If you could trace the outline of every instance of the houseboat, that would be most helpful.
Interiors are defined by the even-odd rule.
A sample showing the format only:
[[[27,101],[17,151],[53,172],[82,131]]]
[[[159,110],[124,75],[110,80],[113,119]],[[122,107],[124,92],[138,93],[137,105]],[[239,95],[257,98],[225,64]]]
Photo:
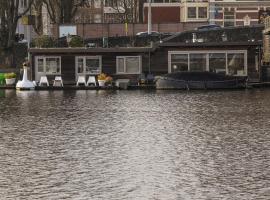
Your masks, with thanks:
[[[75,48],[30,48],[32,66],[31,71],[32,75],[32,79],[38,82],[41,76],[46,75],[51,82],[55,76],[61,76],[63,80],[64,84],[75,84],[79,76],[96,76],[102,72],[110,75],[115,79],[129,79],[132,84],[137,84],[139,78],[143,74],[161,75],[178,72],[211,72],[224,75],[239,77],[247,77],[249,81],[259,81],[261,76],[260,69],[260,62],[261,58],[260,51],[262,44],[262,34],[263,26],[258,25],[256,26],[249,26],[226,28],[220,28],[212,30],[197,30],[180,33],[143,47],[116,47],[104,48],[100,47],[89,48],[85,47]]]

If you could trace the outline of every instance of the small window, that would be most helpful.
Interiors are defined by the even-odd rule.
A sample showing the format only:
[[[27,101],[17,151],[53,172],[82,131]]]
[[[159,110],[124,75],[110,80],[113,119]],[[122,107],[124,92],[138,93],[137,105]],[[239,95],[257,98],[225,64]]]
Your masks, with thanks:
[[[76,57],[76,70],[77,74],[97,74],[101,73],[101,56],[84,56],[82,57]]]
[[[38,73],[47,74],[61,74],[61,58],[59,57],[37,57],[36,60],[36,69]]]
[[[120,74],[140,74],[141,72],[141,57],[139,56],[130,56],[124,57],[125,56],[121,57],[117,57],[117,73]]]
[[[188,18],[192,18],[192,19],[196,18],[196,7],[188,7]]]
[[[207,7],[199,7],[198,10],[198,18],[207,18]]]

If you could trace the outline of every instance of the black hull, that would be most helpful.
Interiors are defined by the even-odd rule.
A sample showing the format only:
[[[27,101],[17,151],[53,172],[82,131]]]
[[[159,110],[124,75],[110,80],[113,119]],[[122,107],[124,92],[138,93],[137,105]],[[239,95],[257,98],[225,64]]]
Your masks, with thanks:
[[[214,81],[192,81],[180,80],[168,78],[162,78],[162,77],[156,81],[156,88],[159,89],[193,89],[191,90],[198,89],[230,89],[245,88],[245,80],[240,80],[234,79],[234,80]]]

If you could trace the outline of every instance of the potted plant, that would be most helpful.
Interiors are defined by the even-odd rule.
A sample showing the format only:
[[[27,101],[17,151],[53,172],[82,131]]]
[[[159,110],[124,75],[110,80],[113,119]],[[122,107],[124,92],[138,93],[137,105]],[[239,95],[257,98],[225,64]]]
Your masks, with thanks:
[[[111,76],[107,76],[105,80],[106,84],[107,85],[111,86],[112,84],[113,78]]]
[[[5,76],[6,85],[10,85],[15,84],[16,76],[16,74],[14,73],[7,73],[3,76]]]
[[[101,87],[105,86],[106,78],[107,77],[105,73],[102,73],[98,75],[98,82],[100,87]]]

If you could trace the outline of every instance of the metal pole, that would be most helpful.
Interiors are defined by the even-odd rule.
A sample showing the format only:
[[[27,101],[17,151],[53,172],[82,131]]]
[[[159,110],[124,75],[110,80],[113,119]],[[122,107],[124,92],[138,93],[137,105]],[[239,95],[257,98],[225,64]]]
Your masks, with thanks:
[[[151,5],[151,0],[147,1],[149,2],[148,7],[148,34],[151,34],[152,30],[152,20]]]

